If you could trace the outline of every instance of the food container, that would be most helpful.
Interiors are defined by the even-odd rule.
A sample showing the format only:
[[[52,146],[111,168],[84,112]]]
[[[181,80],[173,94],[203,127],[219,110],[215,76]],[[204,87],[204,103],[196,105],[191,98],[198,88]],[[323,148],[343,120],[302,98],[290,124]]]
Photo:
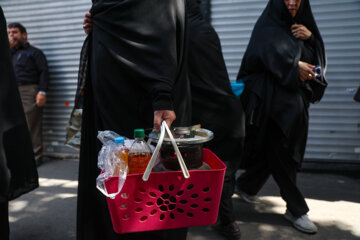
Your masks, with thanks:
[[[173,135],[179,149],[186,165],[188,169],[198,169],[202,167],[203,163],[203,143],[210,141],[213,137],[213,132],[209,130],[201,128],[197,125],[192,127],[178,127],[173,129]],[[166,170],[171,170],[176,171],[180,170],[180,167],[170,140],[167,136],[165,136],[163,144],[160,150],[160,154],[161,162]],[[148,135],[151,141],[157,143],[159,136],[159,132],[152,132]]]

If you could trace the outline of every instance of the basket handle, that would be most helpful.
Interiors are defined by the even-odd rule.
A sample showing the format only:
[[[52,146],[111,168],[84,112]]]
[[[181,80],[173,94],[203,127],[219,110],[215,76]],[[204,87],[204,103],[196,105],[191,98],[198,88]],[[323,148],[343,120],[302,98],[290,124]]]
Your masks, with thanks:
[[[170,139],[173,147],[176,153],[177,158],[182,171],[185,179],[190,177],[190,175],[187,168],[185,163],[179,150],[174,138],[173,137],[170,130],[167,125],[165,121],[162,121],[161,127],[160,130],[160,136],[157,144],[153,154],[142,177],[143,181],[147,181],[152,170],[159,153],[162,144],[164,139],[165,134],[165,130],[167,132]]]

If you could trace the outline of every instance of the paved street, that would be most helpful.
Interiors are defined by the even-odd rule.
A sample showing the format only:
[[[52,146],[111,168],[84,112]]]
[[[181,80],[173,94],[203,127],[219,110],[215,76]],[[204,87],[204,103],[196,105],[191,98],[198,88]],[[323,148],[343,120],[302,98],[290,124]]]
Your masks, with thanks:
[[[237,196],[233,199],[238,222],[242,230],[243,240],[263,239],[268,240],[298,240],[302,239],[319,240],[345,240],[360,239],[360,174],[357,179],[354,175],[350,178],[343,175],[311,173],[301,173],[298,178],[299,184],[307,200],[310,209],[309,216],[319,226],[319,233],[315,235],[306,235],[295,230],[281,215],[285,210],[285,205],[278,194],[278,188],[272,180],[267,183],[260,193],[259,203],[253,206],[243,203]],[[65,159],[47,161],[38,168],[40,177],[40,188],[10,203],[11,240],[75,240],[75,229],[77,182],[78,160]],[[188,240],[222,240],[222,237],[211,231],[210,226],[189,228]]]

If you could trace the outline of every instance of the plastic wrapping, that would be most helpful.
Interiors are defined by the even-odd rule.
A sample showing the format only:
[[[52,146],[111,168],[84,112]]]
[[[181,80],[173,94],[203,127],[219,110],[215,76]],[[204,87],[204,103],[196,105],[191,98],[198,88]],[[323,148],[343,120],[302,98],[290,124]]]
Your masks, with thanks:
[[[106,196],[113,199],[120,193],[123,186],[125,182],[128,170],[128,166],[126,161],[118,157],[116,153],[120,151],[123,145],[115,145],[115,138],[120,137],[120,135],[112,131],[98,131],[98,138],[102,143],[103,145],[98,155],[98,167],[102,170],[100,174],[96,180],[96,186],[100,192],[101,192]],[[119,179],[118,183],[117,190],[118,191],[109,193],[106,188],[105,184],[110,178],[115,176]],[[116,168],[118,172],[114,172]],[[114,167],[118,165],[120,167]]]

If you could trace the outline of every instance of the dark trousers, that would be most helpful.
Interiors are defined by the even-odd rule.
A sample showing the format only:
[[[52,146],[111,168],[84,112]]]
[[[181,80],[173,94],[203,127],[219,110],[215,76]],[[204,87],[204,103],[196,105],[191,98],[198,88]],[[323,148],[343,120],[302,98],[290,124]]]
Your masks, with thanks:
[[[259,149],[257,150],[263,154],[257,154],[252,156],[252,159],[246,159],[246,161],[250,161],[247,165],[246,170],[237,180],[237,185],[240,190],[250,195],[256,195],[266,182],[270,175],[272,175],[280,189],[280,195],[287,204],[287,208],[296,218],[307,213],[309,209],[302,194],[296,184],[296,177],[299,166],[299,163],[295,162],[287,149],[285,148],[281,138],[282,134],[280,130],[275,123],[270,123],[267,129],[263,145],[265,149]],[[246,155],[247,158],[250,155]]]
[[[20,85],[19,90],[24,110],[28,127],[29,129],[32,141],[34,154],[37,162],[41,161],[42,155],[42,120],[43,108],[36,105],[36,96],[38,92],[38,85],[34,84],[29,85]]]
[[[9,228],[8,211],[8,203],[7,201],[3,203],[0,203],[0,239],[3,240],[8,240],[9,238]]]
[[[234,192],[235,182],[235,173],[237,169],[234,163],[233,162],[225,161],[224,163],[226,164],[227,168],[225,174],[224,182],[223,187],[218,217],[221,224],[226,225],[235,221],[234,211],[232,201],[232,196]]]
[[[232,202],[232,196],[234,192],[235,182],[235,174],[240,164],[242,156],[243,150],[244,139],[240,137],[236,138],[229,138],[229,134],[223,131],[217,131],[215,130],[213,135],[218,136],[203,147],[205,147],[211,150],[225,163],[227,167],[224,180],[223,187],[219,209],[218,218],[220,224],[226,225],[235,221],[235,215]]]

